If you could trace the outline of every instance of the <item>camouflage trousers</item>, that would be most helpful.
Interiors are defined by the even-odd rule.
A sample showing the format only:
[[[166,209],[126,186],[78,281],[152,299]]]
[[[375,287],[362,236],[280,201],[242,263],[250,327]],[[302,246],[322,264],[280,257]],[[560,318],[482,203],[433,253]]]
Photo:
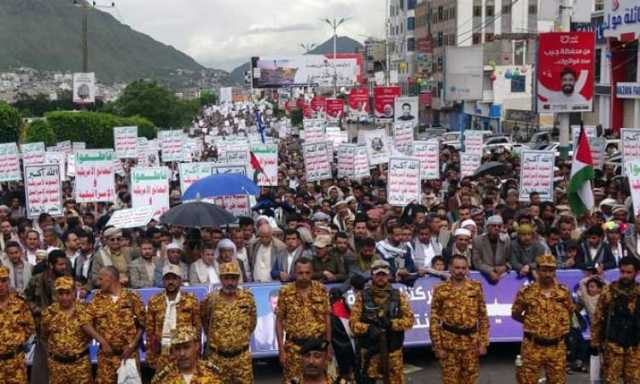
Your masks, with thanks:
[[[251,353],[248,349],[235,357],[225,357],[212,352],[208,360],[220,368],[221,372],[220,376],[224,384],[253,384],[253,379],[252,358]]]
[[[403,372],[403,359],[402,348],[388,353],[388,368],[389,384],[404,384],[405,380]],[[383,375],[382,356],[378,354],[374,355],[369,358],[367,351],[363,349],[361,356],[361,363],[363,368],[366,367],[366,371],[365,373],[367,377],[373,380],[380,380],[384,378]]]
[[[544,370],[546,374],[547,384],[566,384],[566,348],[565,344],[562,340],[556,346],[540,346],[525,338],[522,342],[521,353],[523,365],[517,369],[516,376],[518,384],[537,384],[538,380],[541,376],[540,371]]]
[[[300,353],[301,347],[292,342],[285,342],[284,347],[284,353],[286,357],[286,363],[283,369],[283,382],[289,384],[292,380],[296,380],[302,376],[302,357]]]
[[[472,384],[477,382],[480,373],[479,366],[479,357],[477,347],[464,350],[446,350],[447,355],[444,359],[440,359],[440,363],[442,371],[442,384]]]
[[[114,384],[117,380],[117,371],[121,364],[122,360],[120,355],[105,355],[101,350],[98,354],[98,360],[96,376],[95,380],[95,384]],[[137,353],[134,353],[131,358],[135,358],[138,362],[139,361]]]
[[[27,384],[27,370],[24,353],[18,353],[15,357],[8,359],[4,360],[0,360],[0,383],[7,384]]]
[[[622,376],[624,384],[640,384],[640,347],[637,346],[624,349],[612,343],[607,343],[604,350],[603,363],[603,372],[602,377],[605,384],[617,384]]]
[[[73,363],[61,363],[49,357],[48,359],[49,377],[49,384],[92,384],[92,370],[90,361],[88,357],[84,357]]]

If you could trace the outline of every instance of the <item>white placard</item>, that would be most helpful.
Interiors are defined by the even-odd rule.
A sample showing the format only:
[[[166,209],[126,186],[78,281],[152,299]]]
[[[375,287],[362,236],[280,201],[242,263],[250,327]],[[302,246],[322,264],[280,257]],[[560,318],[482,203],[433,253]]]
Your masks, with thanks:
[[[348,131],[341,131],[339,127],[331,126],[326,128],[326,140],[331,141],[334,147],[337,147],[342,144],[348,143]]]
[[[251,216],[251,208],[249,199],[249,195],[235,195],[231,196],[226,196],[220,197],[213,199],[213,203],[218,206],[223,208],[235,216]]]
[[[56,151],[63,152],[67,154],[73,153],[73,146],[71,141],[70,140],[66,140],[60,142],[56,144]]]
[[[338,178],[355,178],[355,157],[356,145],[352,144],[343,144],[338,146],[337,155],[337,172]],[[367,164],[367,172],[368,170],[368,162]]]
[[[113,150],[97,149],[95,150],[84,150],[80,151],[75,154],[75,198],[78,203],[101,202],[114,202],[116,197],[115,193],[114,164],[115,155]]]
[[[543,151],[523,150],[521,154],[520,183],[519,190],[519,201],[529,201],[531,192],[538,192],[542,201],[553,201],[554,195],[554,177],[555,153],[551,151]]]
[[[197,162],[193,163],[179,163],[178,166],[180,178],[180,183],[181,193],[184,194],[189,187],[195,182],[207,176],[211,175],[211,166],[216,163],[211,162]]]
[[[88,73],[73,73],[73,102],[77,104],[90,104],[95,102],[96,90],[95,73],[92,72]]]
[[[325,128],[324,124],[314,122],[313,124],[305,125],[303,133],[303,138],[306,143],[311,143],[318,142],[326,140],[325,133]]]
[[[162,162],[182,162],[185,158],[185,141],[184,133],[179,130],[164,130],[158,132],[158,137],[160,144],[162,158]]]
[[[413,157],[393,157],[389,159],[387,190],[387,199],[389,203],[394,206],[405,206],[413,202],[418,203],[421,201],[420,160]]]
[[[366,146],[357,146],[354,153],[354,179],[360,179],[366,177],[370,177],[370,167],[368,154]]]
[[[134,167],[131,171],[131,196],[132,208],[138,208],[148,206],[153,207],[154,211],[153,217],[158,218],[165,212],[170,209],[169,198],[169,184],[170,170],[166,167],[155,167],[151,168],[139,167]]]
[[[389,147],[386,133],[384,129],[380,129],[363,133],[366,147],[369,158],[369,162],[370,166],[388,163],[389,158],[391,151]]]
[[[26,143],[19,145],[22,153],[23,165],[44,164],[45,160],[45,144],[42,142],[36,142],[32,143]]]
[[[468,130],[464,130],[464,152],[468,154],[474,154],[482,157],[483,151],[483,141],[484,137],[483,135],[484,131]]]
[[[18,147],[17,147],[16,143],[2,143],[0,146],[0,182],[17,181],[22,181],[22,176],[20,166]]]
[[[394,108],[395,111],[394,118],[395,123],[403,123],[406,125],[411,127],[412,129],[418,126],[418,118],[419,114],[418,101],[418,97],[408,97],[398,97],[395,99]],[[412,136],[413,138],[413,131]]]
[[[463,152],[460,153],[461,171],[461,177],[465,177],[472,176],[481,164],[481,156],[475,154],[471,154]]]
[[[37,218],[41,213],[46,213],[52,216],[63,216],[63,199],[61,185],[60,168],[58,164],[42,164],[40,165],[25,165],[24,169],[25,175],[25,190],[27,218]]]
[[[145,227],[152,219],[155,211],[153,207],[149,206],[143,206],[143,207],[127,209],[122,209],[114,211],[106,225],[107,226],[111,226],[122,229],[141,227]]]
[[[67,171],[67,156],[64,152],[50,151],[46,151],[45,154],[45,164],[58,164],[60,168],[60,174],[63,179],[66,179]],[[73,160],[74,161],[68,162],[73,164],[75,167],[75,156]]]
[[[634,217],[640,213],[640,160],[635,160],[628,163],[625,163],[625,167],[627,174],[634,210]]]
[[[307,143],[303,144],[303,152],[306,175],[306,181],[310,182],[332,179],[331,164],[328,157],[328,142],[322,142],[320,143]]]
[[[407,121],[396,121],[393,126],[393,131],[394,145],[396,149],[400,152],[405,155],[411,155],[412,145],[414,134],[413,136],[414,131],[413,122]]]
[[[257,144],[255,145],[251,145],[251,151],[257,159],[264,172],[259,172],[251,166],[251,173],[247,176],[251,179],[255,181],[258,186],[278,186],[278,148],[277,144]]]
[[[640,160],[640,128],[622,128],[621,131],[620,141],[622,157],[622,164],[630,163],[637,160]]]
[[[412,155],[420,160],[421,164],[421,180],[436,180],[440,178],[439,161],[439,144],[436,140],[430,141],[413,141]]]
[[[128,126],[126,127],[113,127],[114,141],[114,147],[117,158],[137,158],[138,130],[138,126]]]

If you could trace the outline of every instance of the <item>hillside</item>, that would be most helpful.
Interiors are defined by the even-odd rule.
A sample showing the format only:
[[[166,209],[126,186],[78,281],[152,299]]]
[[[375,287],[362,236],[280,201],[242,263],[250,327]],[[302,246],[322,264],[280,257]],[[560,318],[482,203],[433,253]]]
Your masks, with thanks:
[[[81,39],[82,19],[82,8],[73,5],[73,0],[0,0],[0,45],[2,52],[0,56],[0,71],[20,67],[28,67],[43,71],[81,71],[82,65]],[[89,12],[89,70],[96,73],[98,80],[104,83],[110,83],[118,81],[129,81],[144,77],[162,79],[167,77],[178,68],[190,72],[198,72],[205,69],[189,56],[170,46],[161,43],[121,23],[109,14],[93,8]]]
[[[362,52],[363,45],[357,41],[346,36],[338,36],[336,47],[336,51],[339,53],[345,53]],[[235,68],[230,75],[232,82],[239,84],[244,84],[244,74],[250,67],[250,63],[245,63]],[[329,54],[333,53],[333,39],[332,37],[309,52],[309,54]]]

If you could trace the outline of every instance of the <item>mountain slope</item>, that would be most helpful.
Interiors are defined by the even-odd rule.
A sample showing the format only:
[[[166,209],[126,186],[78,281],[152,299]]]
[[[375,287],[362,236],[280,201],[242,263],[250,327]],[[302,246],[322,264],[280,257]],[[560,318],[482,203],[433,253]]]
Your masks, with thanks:
[[[346,36],[338,36],[336,47],[336,52],[341,53],[346,53],[363,52],[363,45],[357,41]],[[250,67],[250,63],[244,63],[231,71],[231,80],[235,83],[240,84],[244,84],[244,74]],[[333,38],[331,38],[326,41],[312,50],[307,53],[309,54],[333,54]]]
[[[82,71],[81,33],[82,23],[82,8],[73,5],[73,0],[0,0],[0,71],[23,66],[39,70]],[[172,70],[183,69],[190,71],[199,71],[205,69],[189,56],[172,47],[159,42],[122,24],[110,14],[91,8],[88,16],[89,34],[89,71],[95,72],[98,79],[102,82],[129,81],[143,77],[160,78],[168,75]]]

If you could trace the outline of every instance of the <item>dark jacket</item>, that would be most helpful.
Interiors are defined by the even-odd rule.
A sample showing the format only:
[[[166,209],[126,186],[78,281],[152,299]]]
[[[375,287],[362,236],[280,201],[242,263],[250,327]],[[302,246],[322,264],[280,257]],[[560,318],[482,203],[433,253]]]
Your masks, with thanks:
[[[596,264],[602,265],[605,270],[613,269],[616,268],[616,264],[615,259],[608,244],[602,240],[600,244],[596,255],[592,258],[588,248],[587,240],[582,240],[579,245],[576,260],[576,268],[585,270],[595,268]]]

